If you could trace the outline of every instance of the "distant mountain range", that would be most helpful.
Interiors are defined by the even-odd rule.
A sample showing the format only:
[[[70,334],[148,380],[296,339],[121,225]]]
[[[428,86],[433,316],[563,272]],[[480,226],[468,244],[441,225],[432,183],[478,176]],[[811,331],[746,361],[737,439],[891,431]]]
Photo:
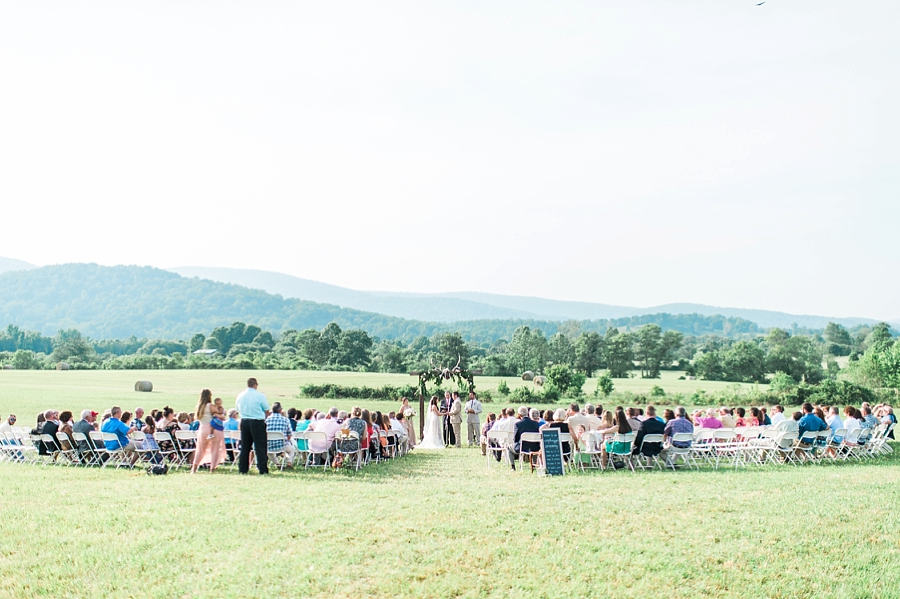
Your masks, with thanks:
[[[583,330],[605,330],[606,325],[632,329],[650,321],[689,334],[741,335],[759,333],[761,328],[798,326],[821,330],[830,321],[850,327],[877,322],[867,318],[834,318],[758,310],[723,308],[699,304],[672,304],[642,308],[472,292],[421,294],[355,290],[268,271],[186,266],[167,270],[130,266],[103,267],[92,264],[66,264],[40,268],[23,261],[0,257],[0,326],[12,323],[51,334],[60,328],[76,328],[96,338],[127,337],[131,335],[168,337],[189,335],[239,320],[278,332],[287,328],[320,328],[332,320],[344,327],[362,328],[382,338],[408,338],[456,329],[473,339],[488,340],[506,337],[521,323],[540,328],[550,336],[563,320],[578,320]]]
[[[377,337],[410,341],[417,337],[457,331],[470,340],[489,343],[502,338],[509,339],[517,326],[526,325],[551,335],[558,331],[562,321],[527,319],[483,319],[442,323],[404,318],[275,295],[256,289],[198,278],[187,278],[173,272],[148,267],[126,266],[105,267],[94,264],[65,264],[0,273],[0,326],[10,323],[51,336],[61,329],[74,328],[95,339],[138,337],[187,339],[197,332],[208,333],[215,327],[239,321],[260,326],[275,333],[290,329],[322,328],[333,321],[343,328],[362,329]],[[604,332],[609,327],[631,330],[650,323],[692,335],[712,334],[736,337],[759,334],[763,330],[748,320],[716,316],[655,314],[614,319],[578,321],[576,330]]]
[[[646,308],[627,307],[597,303],[564,301],[530,297],[471,292],[455,292],[435,294],[421,294],[354,290],[279,273],[258,270],[185,266],[169,269],[187,277],[196,277],[258,289],[288,298],[301,299],[410,319],[444,322],[452,322],[489,319],[524,319],[548,321],[614,319],[664,313],[673,314],[697,314],[707,316],[719,315],[751,321],[764,328],[778,327],[791,328],[793,324],[812,329],[823,329],[830,321],[850,327],[862,324],[874,324],[879,321],[866,318],[838,318],[810,315],[797,315],[774,311],[716,307],[702,304],[676,303]]]

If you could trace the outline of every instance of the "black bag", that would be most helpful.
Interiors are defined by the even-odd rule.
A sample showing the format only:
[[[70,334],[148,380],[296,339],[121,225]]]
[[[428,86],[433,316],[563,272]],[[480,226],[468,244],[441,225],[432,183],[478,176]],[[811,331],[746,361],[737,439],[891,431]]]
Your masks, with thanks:
[[[168,470],[168,465],[164,464],[160,465],[156,465],[152,466],[147,469],[148,474],[157,475],[163,475],[167,474]]]

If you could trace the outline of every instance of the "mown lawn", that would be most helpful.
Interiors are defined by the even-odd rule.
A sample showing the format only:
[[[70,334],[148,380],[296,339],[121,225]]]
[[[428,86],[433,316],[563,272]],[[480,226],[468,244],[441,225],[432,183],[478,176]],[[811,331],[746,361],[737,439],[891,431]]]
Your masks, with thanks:
[[[53,408],[59,410],[70,409],[76,415],[86,407],[99,411],[117,404],[129,411],[138,405],[146,409],[170,406],[177,411],[192,411],[203,388],[210,388],[215,396],[223,398],[226,407],[234,406],[234,397],[243,389],[249,376],[256,376],[260,382],[260,389],[272,401],[281,401],[285,407],[326,409],[334,404],[342,410],[361,403],[356,400],[311,399],[299,397],[301,385],[312,383],[332,383],[344,385],[377,387],[415,384],[417,379],[407,375],[392,374],[307,371],[172,370],[164,371],[0,371],[0,415],[17,414],[20,424],[32,426],[37,412]],[[729,388],[748,390],[754,386],[720,382],[678,380],[679,373],[666,371],[660,379],[616,379],[615,384],[617,390],[647,393],[653,385],[660,385],[670,394],[678,392],[689,394],[698,389],[713,391]],[[506,380],[510,387],[533,385],[516,378],[476,377],[477,388],[496,390],[499,380]],[[134,392],[134,383],[139,380],[151,380],[155,386],[152,393]],[[393,402],[377,402],[369,400],[365,407],[389,411],[398,405]],[[495,402],[485,406],[487,411],[509,404],[495,393]],[[589,397],[596,387],[596,381],[590,378],[583,387]]]
[[[155,478],[136,471],[92,470],[0,464],[0,597],[212,597],[591,597],[889,597],[900,597],[900,478],[899,459],[887,458],[867,463],[702,472],[603,472],[549,479],[486,466],[477,449],[425,453],[420,451],[391,464],[372,466],[359,473],[284,472],[265,478],[221,472],[193,476],[183,472]]]

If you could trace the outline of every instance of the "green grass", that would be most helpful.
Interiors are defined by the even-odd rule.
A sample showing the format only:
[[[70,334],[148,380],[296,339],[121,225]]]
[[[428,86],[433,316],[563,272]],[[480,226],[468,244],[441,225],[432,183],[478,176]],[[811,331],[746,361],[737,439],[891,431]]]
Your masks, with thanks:
[[[549,479],[486,466],[477,449],[419,452],[389,464],[371,466],[358,473],[301,471],[242,477],[228,470],[191,476],[183,471],[155,478],[141,472],[0,464],[0,599],[42,597],[142,598],[323,597],[473,598],[610,596],[619,599],[643,597],[900,598],[900,458],[815,466],[690,472],[594,472]],[[40,409],[144,405],[189,409],[204,385],[229,401],[242,388],[248,372],[1,372],[0,412],[31,416]],[[301,383],[326,380],[347,384],[399,384],[409,379],[401,376],[265,371],[258,376],[269,397],[291,403]],[[135,379],[151,378],[159,391],[142,395],[131,390]],[[323,407],[340,401],[297,399],[297,405]]]
[[[894,458],[869,463],[702,472],[608,472],[549,479],[485,466],[477,449],[413,454],[403,460],[353,473],[285,472],[265,478],[227,473],[151,477],[139,472],[0,464],[2,530],[0,537],[0,598],[51,597],[350,597],[636,597],[762,597],[815,598],[900,597],[900,546],[897,535],[900,503],[900,471]]]
[[[98,411],[118,404],[128,411],[139,405],[146,409],[170,406],[179,411],[192,411],[203,388],[210,388],[215,396],[222,397],[227,407],[233,406],[234,397],[245,387],[247,376],[256,376],[260,382],[260,389],[272,401],[281,401],[285,407],[325,409],[333,405],[346,409],[361,402],[354,400],[339,400],[298,398],[300,385],[311,383],[331,383],[356,386],[413,385],[417,379],[408,375],[394,374],[305,371],[247,371],[225,370],[200,371],[184,370],[150,371],[0,371],[0,414],[16,413],[22,424],[31,424],[37,412],[48,409],[71,410],[76,414],[87,407]],[[660,379],[615,379],[616,390],[647,394],[653,385],[660,385],[668,394],[680,393],[689,394],[698,389],[714,391],[732,388],[747,391],[755,386],[720,382],[678,380],[679,372],[665,371]],[[500,380],[506,380],[511,388],[532,384],[513,377],[476,377],[475,382],[479,389],[489,389],[495,392],[494,404],[488,404],[487,409],[507,403],[495,391]],[[153,393],[139,393],[132,390],[137,380],[151,380],[154,385]],[[396,407],[396,403],[368,401],[366,406],[381,410]],[[596,386],[596,379],[589,379],[584,388],[587,395],[591,395]]]

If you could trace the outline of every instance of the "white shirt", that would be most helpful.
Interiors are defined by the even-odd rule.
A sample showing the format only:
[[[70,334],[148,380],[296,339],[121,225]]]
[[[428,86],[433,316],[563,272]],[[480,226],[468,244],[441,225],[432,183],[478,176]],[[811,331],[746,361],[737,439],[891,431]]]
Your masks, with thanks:
[[[508,432],[515,432],[515,425],[518,420],[514,417],[507,417],[497,421],[496,424],[492,427],[492,431],[493,430]]]
[[[855,429],[860,429],[861,427],[860,421],[855,418],[849,417],[843,422],[843,427],[847,429],[848,432]]]
[[[390,419],[391,429],[396,432],[404,436],[407,434],[405,429],[402,423],[396,419]]]
[[[785,420],[786,419],[785,415],[781,412],[773,412],[772,416],[770,417],[772,425],[775,425]]]

